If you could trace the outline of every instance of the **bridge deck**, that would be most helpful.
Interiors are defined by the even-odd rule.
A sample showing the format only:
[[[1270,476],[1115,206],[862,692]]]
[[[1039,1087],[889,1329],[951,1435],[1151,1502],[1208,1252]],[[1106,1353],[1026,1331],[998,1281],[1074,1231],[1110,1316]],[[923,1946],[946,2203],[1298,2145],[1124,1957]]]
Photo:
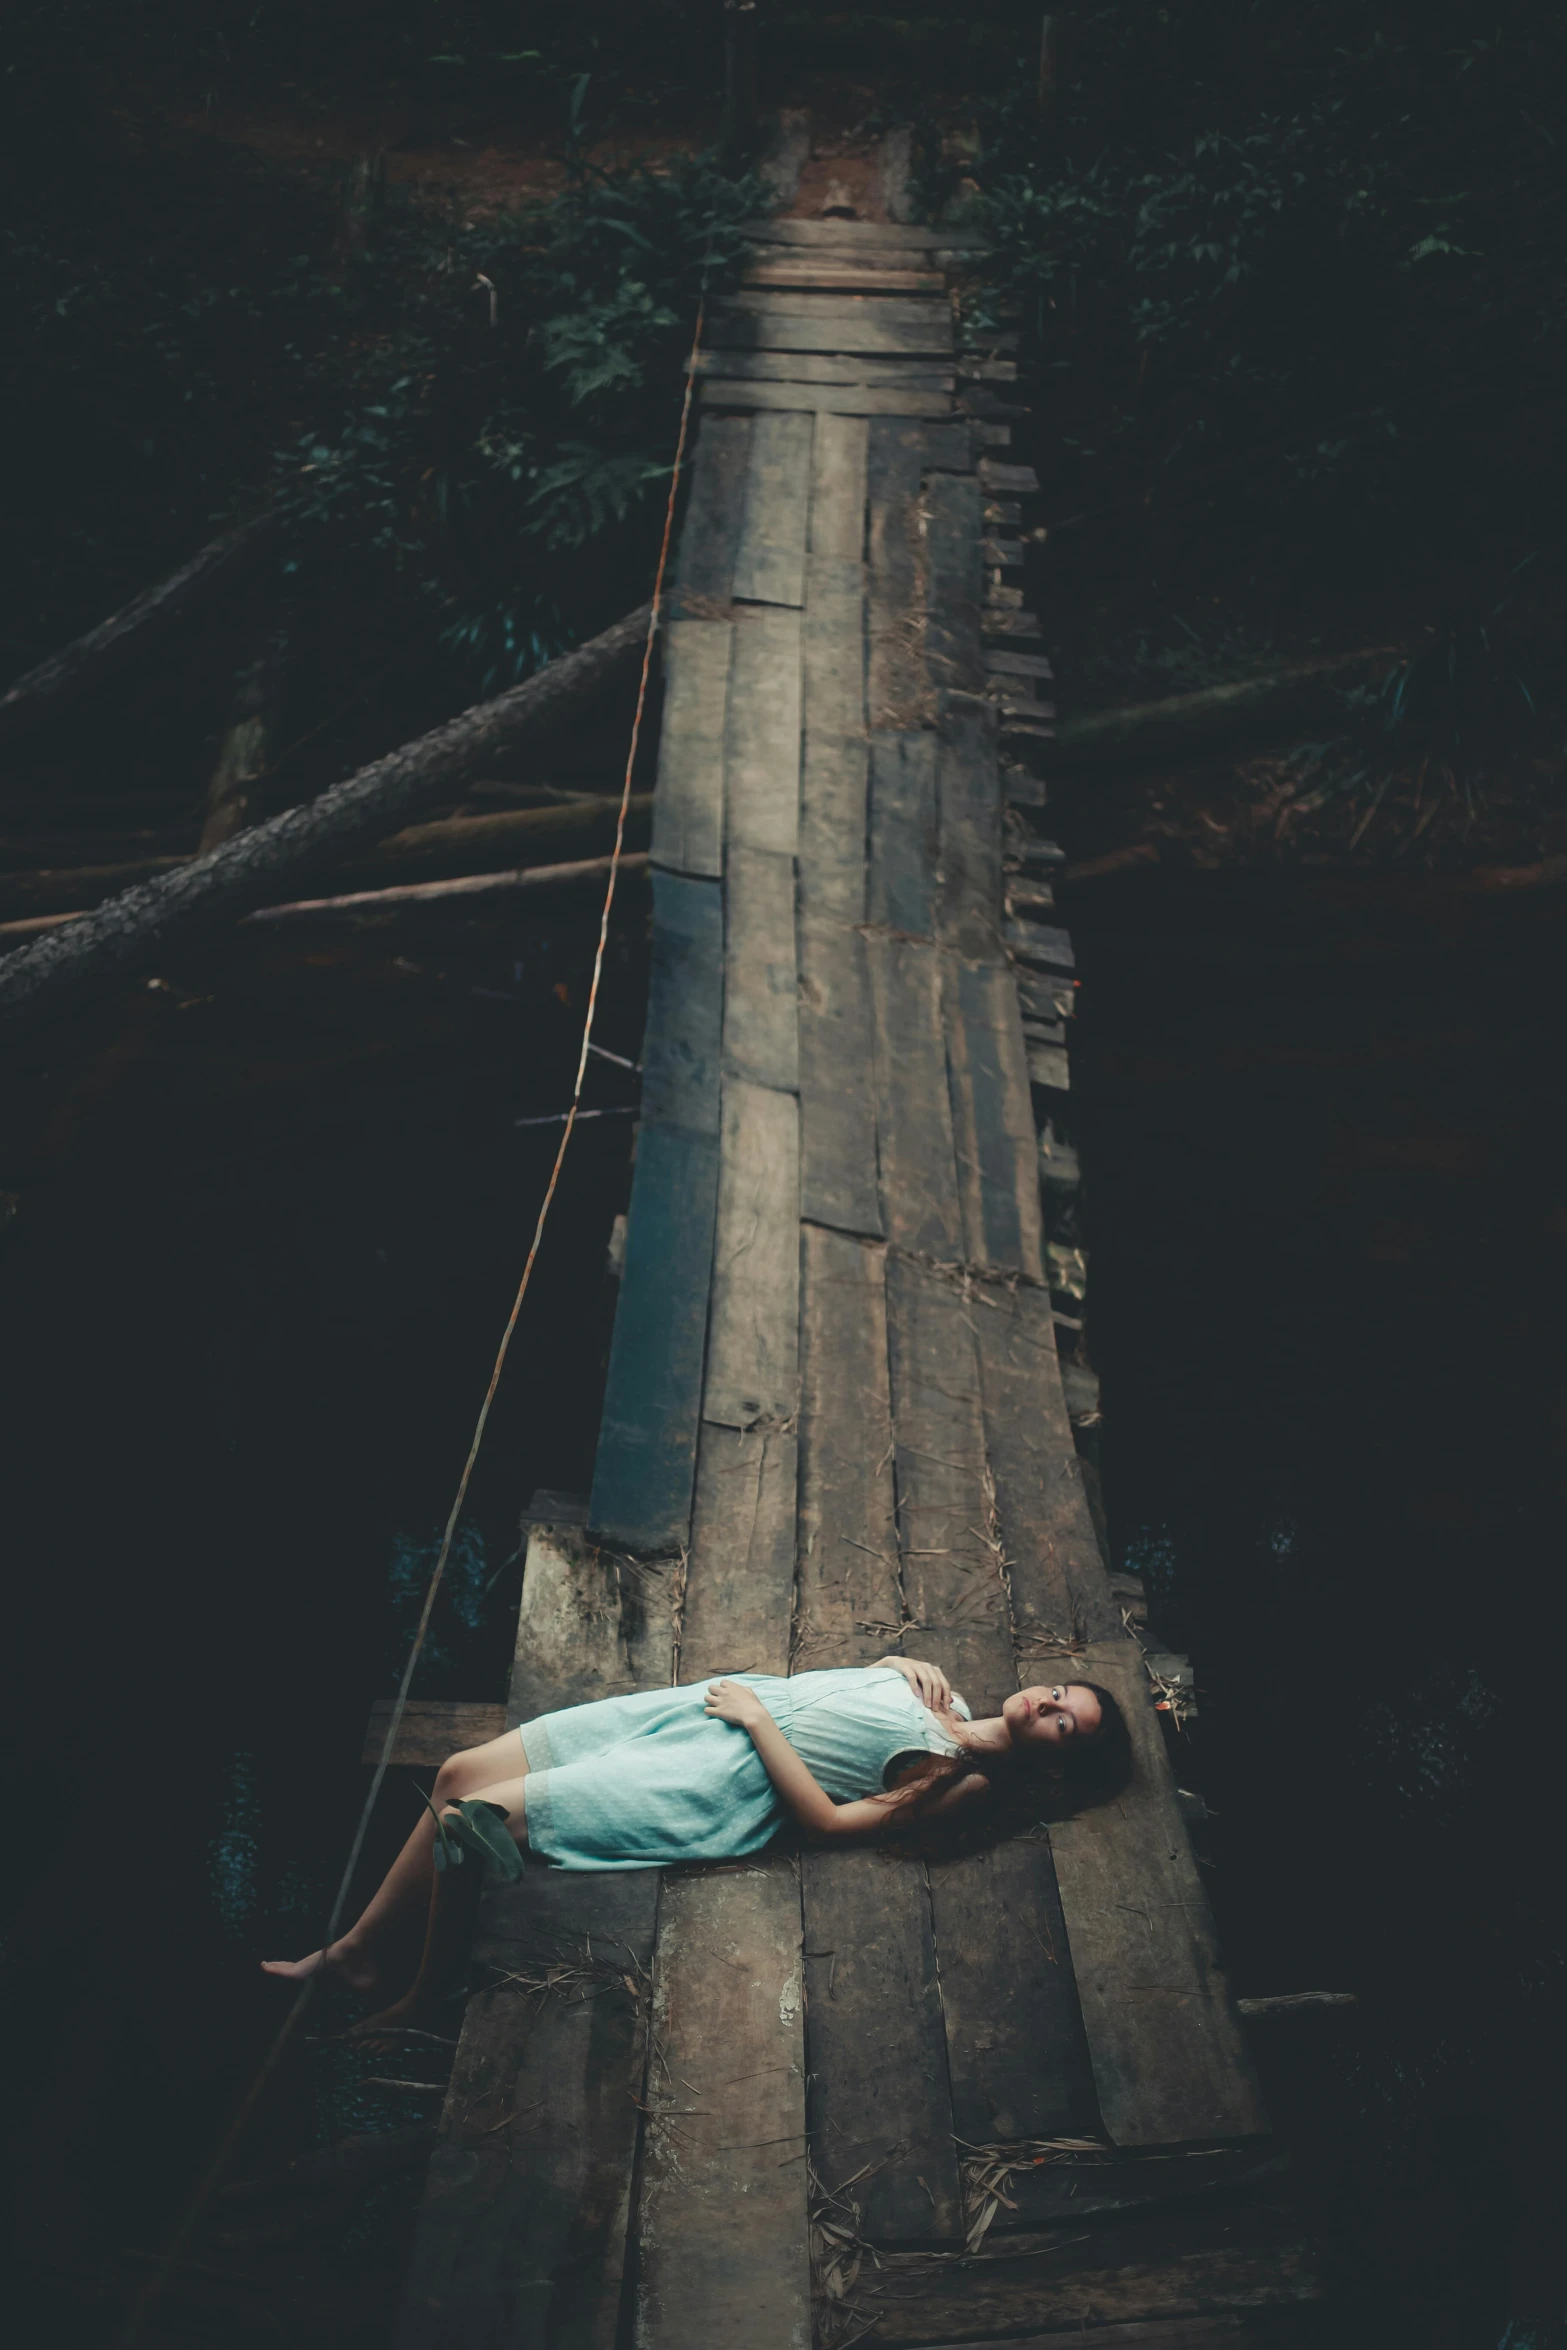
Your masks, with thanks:
[[[1013,755],[1048,733],[1042,660],[1007,574],[1020,476],[957,400],[952,317],[932,232],[785,221],[760,231],[752,280],[714,324],[670,623],[654,842],[654,967],[628,1245],[588,1529],[562,1510],[532,1525],[509,1717],[669,1678],[862,1662],[899,1645],[940,1659],[978,1711],[1027,1679],[1071,1671],[1116,1689],[1136,1730],[1136,1779],[1118,1803],[985,1856],[927,1867],[863,1852],[784,1854],[702,1871],[568,1878],[531,1866],[520,1889],[491,1897],[482,1954],[499,1980],[470,2004],[414,2264],[403,2350],[546,2342],[555,2350],[702,2350],[734,2337],[774,2350],[851,2341],[913,2345],[1097,2333],[1108,2344],[1263,2340],[1311,2290],[1273,2186],[1265,2124],[1142,1672],[1096,1547],[1063,1396],[1043,1254],[1031,1075],[1058,1084],[1071,947],[1003,868],[1007,796],[1043,797]]]

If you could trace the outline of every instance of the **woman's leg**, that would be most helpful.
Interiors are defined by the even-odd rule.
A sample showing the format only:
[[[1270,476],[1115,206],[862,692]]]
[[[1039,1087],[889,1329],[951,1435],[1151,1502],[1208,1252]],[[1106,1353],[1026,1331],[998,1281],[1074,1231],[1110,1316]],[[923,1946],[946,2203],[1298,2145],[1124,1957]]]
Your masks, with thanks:
[[[469,1931],[480,1875],[480,1866],[465,1859],[460,1872],[461,1883],[454,1884],[451,1872],[439,1873],[430,1868],[424,1941],[416,1975],[406,1994],[354,2029],[358,2035],[371,2035],[379,2030],[415,2021],[432,1995],[439,1992]],[[519,1845],[526,1845],[526,1774],[519,1777],[461,1791],[473,1799],[495,1804],[506,1812],[508,1828]],[[433,1843],[433,1823],[428,1823]]]
[[[380,1983],[389,1946],[403,1939],[411,1962],[436,1878],[433,1865],[434,1821],[424,1810],[385,1879],[356,1923],[324,1952],[317,1951],[298,1961],[263,1961],[263,1970],[287,1980],[302,1980],[323,1966],[357,1990],[370,1991]],[[522,1794],[528,1766],[516,1731],[449,1757],[438,1771],[430,1799],[437,1810],[456,1800],[482,1795],[493,1801],[504,1801],[519,1842],[525,1842],[525,1811]]]

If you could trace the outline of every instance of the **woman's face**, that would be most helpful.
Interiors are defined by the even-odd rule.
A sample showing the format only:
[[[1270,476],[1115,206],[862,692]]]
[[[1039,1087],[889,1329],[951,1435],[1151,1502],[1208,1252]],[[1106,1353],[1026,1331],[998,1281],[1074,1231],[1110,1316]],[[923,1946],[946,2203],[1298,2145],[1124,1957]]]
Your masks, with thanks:
[[[1100,1727],[1101,1709],[1097,1697],[1084,1685],[1056,1684],[1031,1687],[1006,1698],[1001,1712],[1014,1745],[1064,1746],[1076,1738],[1091,1737]]]

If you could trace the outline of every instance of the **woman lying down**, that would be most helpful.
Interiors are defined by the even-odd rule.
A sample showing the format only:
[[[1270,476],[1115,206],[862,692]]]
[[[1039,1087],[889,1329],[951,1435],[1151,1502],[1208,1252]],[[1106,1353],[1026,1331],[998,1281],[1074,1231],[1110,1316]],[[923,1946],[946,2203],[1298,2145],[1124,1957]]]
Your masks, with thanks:
[[[967,1849],[1119,1792],[1131,1767],[1128,1728],[1110,1692],[1082,1681],[1027,1688],[1007,1697],[999,1715],[975,1721],[938,1666],[891,1655],[868,1667],[805,1672],[786,1679],[752,1673],[595,1701],[546,1714],[442,1764],[431,1804],[358,1922],[329,1948],[297,1961],[265,1961],[266,1972],[297,1982],[323,1968],[359,1993],[379,1989],[400,1956],[411,1966],[422,1928],[423,1951],[412,1988],[373,2021],[382,2026],[410,2020],[444,1970],[458,1922],[440,1895],[448,1865],[465,1851],[516,1877],[523,1846],[565,1870],[598,1871],[731,1859],[760,1850],[790,1821],[808,1842],[878,1841],[929,1853]]]

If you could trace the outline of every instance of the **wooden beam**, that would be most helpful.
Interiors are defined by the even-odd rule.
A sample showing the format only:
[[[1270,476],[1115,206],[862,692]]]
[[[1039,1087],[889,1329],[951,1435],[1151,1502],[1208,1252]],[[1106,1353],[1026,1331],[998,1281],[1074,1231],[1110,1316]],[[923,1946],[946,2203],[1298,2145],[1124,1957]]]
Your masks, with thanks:
[[[501,2338],[558,2342],[572,2350],[614,2350],[618,2340],[631,2192],[648,2055],[648,1981],[658,1900],[658,1871],[568,1875],[530,1862],[519,1885],[486,1889],[475,1961],[483,1988],[469,2002],[414,2242],[397,2350],[484,2350]],[[512,1723],[564,1705],[669,1680],[674,1657],[671,1582],[592,1546],[578,1529],[535,1524],[530,1535],[508,1709]],[[564,1966],[553,1990],[530,1989]]]
[[[809,415],[759,415],[753,421],[741,519],[735,555],[732,593],[737,600],[799,608],[804,599],[804,566],[810,492],[812,425]],[[743,406],[810,405],[741,397],[730,404]],[[736,385],[736,393],[765,392],[772,387]],[[715,387],[707,382],[703,396],[712,398]]]
[[[634,2339],[638,2350],[679,2350],[744,2341],[749,2350],[806,2350],[811,2338],[799,1883],[791,1860],[767,1858],[666,1879],[654,1969],[652,2029],[660,2060],[649,2077],[638,2223],[638,2270]]]
[[[798,1403],[799,1239],[799,1112],[796,1097],[734,1078],[724,1084],[722,1140],[707,1372],[702,1405],[704,1419],[737,1428],[793,1422]]]

